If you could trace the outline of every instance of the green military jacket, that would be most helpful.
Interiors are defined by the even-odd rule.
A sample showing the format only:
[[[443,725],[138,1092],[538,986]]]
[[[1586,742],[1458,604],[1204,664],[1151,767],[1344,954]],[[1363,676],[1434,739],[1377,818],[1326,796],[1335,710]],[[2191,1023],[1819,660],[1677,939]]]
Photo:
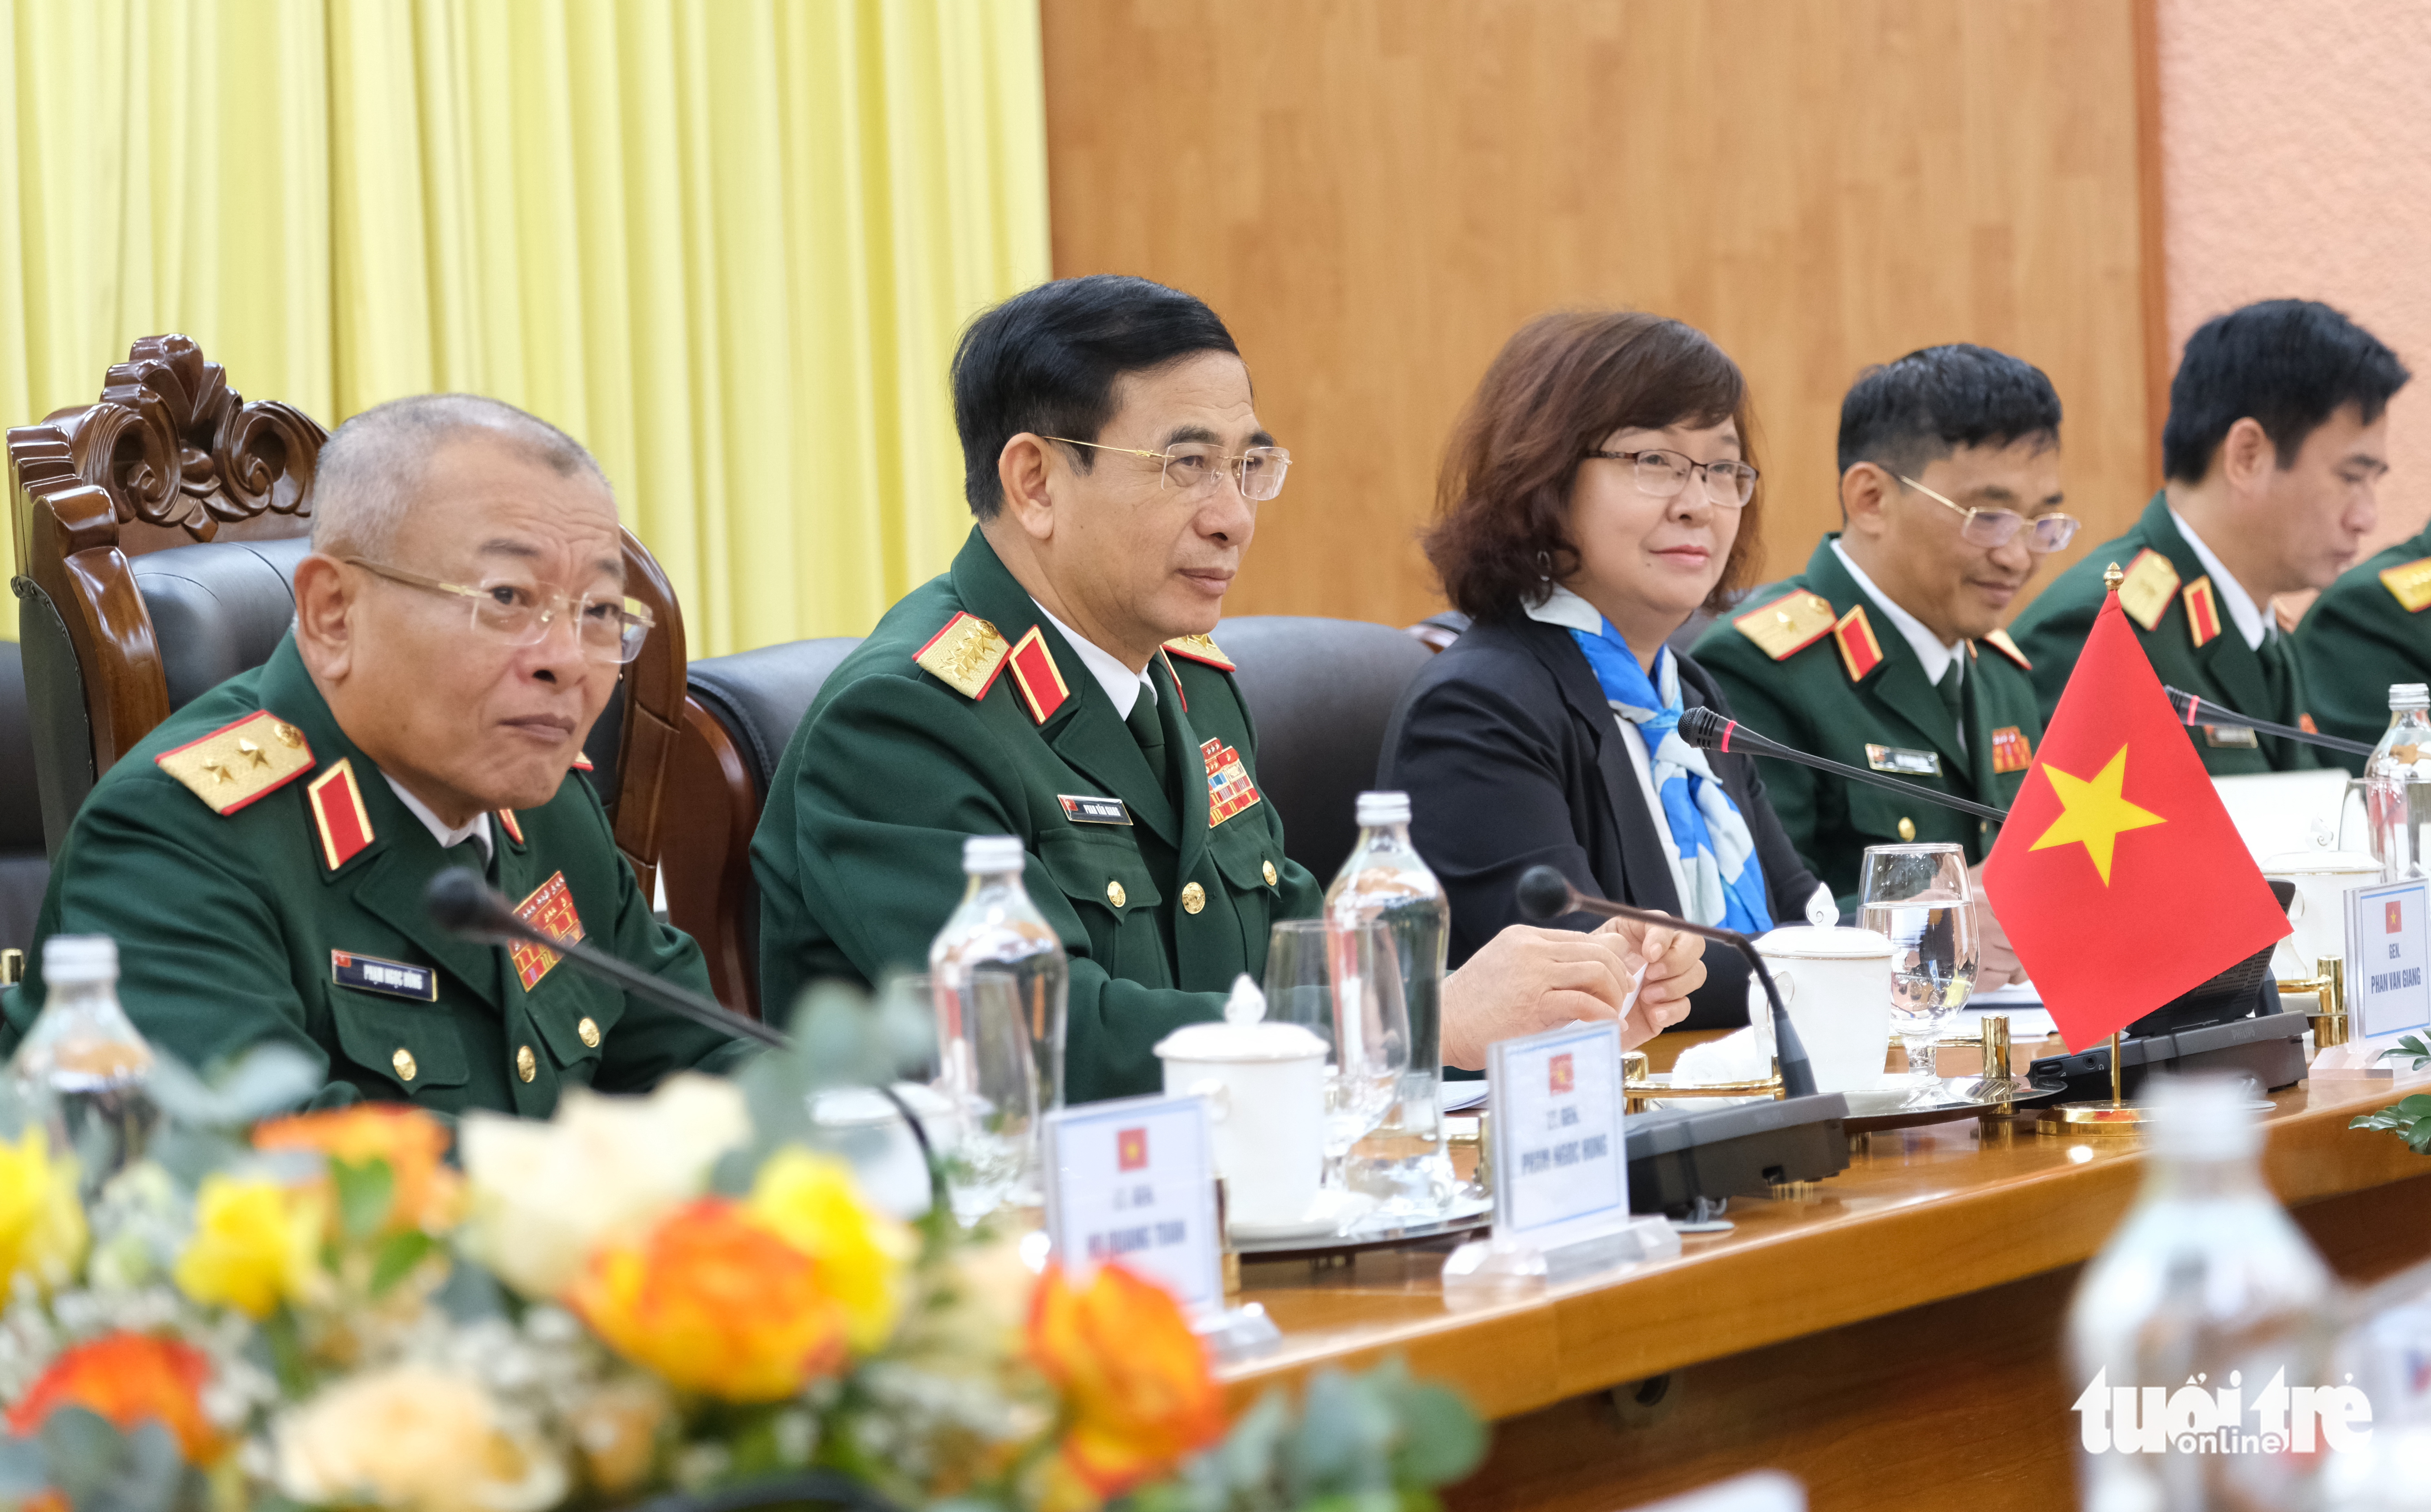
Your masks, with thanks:
[[[2124,573],[2120,600],[2160,681],[2248,715],[2293,726],[2310,726],[2307,682],[2287,635],[2250,648],[2221,608],[2205,569],[2172,520],[2164,494],[2155,494],[2132,530],[2096,547],[2042,591],[2019,617],[2011,632],[2030,662],[2045,721],[2049,719],[2105,597],[2104,573],[2115,562]],[[2322,764],[2317,748],[2238,729],[2207,726],[2189,734],[2207,769],[2214,777],[2315,768]]]
[[[1014,834],[1029,853],[1024,884],[1072,960],[1065,1087],[1074,1102],[1157,1090],[1162,1074],[1150,1048],[1175,1026],[1216,1017],[1236,974],[1262,975],[1272,922],[1316,915],[1322,899],[1313,877],[1284,855],[1282,819],[1255,790],[1254,731],[1227,663],[1206,636],[1173,643],[1150,664],[1168,769],[1160,775],[1097,680],[975,529],[948,572],[905,596],[827,680],[780,761],[751,851],[762,901],[762,1000],[780,1004],[820,977],[872,982],[892,969],[924,969],[930,943],[965,890],[960,850],[970,834]]]
[[[1729,622],[1716,624],[1699,640],[1693,654],[1721,686],[1735,718],[1776,742],[1855,766],[1888,773],[1918,788],[2003,808],[2013,802],[2043,728],[2026,660],[2003,633],[1966,647],[1960,719],[1954,719],[1912,647],[1885,617],[1833,550],[1837,532],[1824,536],[1804,570]],[[1856,909],[1862,853],[1869,846],[1914,840],[1962,844],[1971,864],[1983,860],[1998,832],[1997,823],[1790,763],[1757,758],[1771,805],[1810,869],[1834,890],[1844,912]]]
[[[680,1067],[726,1066],[740,1050],[729,1037],[585,978],[561,960],[455,939],[428,919],[423,891],[436,872],[456,864],[338,726],[289,635],[264,665],[231,678],[170,717],[99,779],[59,853],[38,920],[29,977],[6,1006],[12,1045],[42,1008],[41,943],[54,933],[105,933],[119,942],[121,1004],[156,1048],[199,1068],[269,1040],[295,1045],[327,1067],[323,1105],[371,1100],[402,1101],[450,1114],[476,1108],[545,1117],[569,1084],[638,1092]],[[493,820],[492,885],[557,926],[687,989],[709,990],[698,946],[655,921],[588,782],[569,778],[547,805]],[[171,770],[193,772],[208,801]]]
[[[2374,745],[2389,726],[2389,685],[2431,680],[2431,527],[2379,553],[2345,574],[2322,594],[2296,631],[2296,647],[2318,719],[2326,732]],[[2323,756],[2361,775],[2366,757],[2324,751]]]

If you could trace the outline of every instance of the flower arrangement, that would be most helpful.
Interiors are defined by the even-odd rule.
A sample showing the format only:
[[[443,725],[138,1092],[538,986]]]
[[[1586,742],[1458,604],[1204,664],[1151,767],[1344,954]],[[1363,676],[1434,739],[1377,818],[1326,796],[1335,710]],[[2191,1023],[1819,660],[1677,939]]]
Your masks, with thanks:
[[[796,1021],[796,1048],[762,1057],[734,1081],[679,1074],[645,1099],[572,1092],[546,1124],[472,1114],[456,1130],[412,1108],[371,1103],[257,1120],[254,1111],[298,1101],[310,1069],[260,1056],[212,1088],[164,1064],[153,1084],[165,1115],[143,1157],[85,1198],[81,1167],[39,1117],[0,1104],[0,1500],[35,1512],[192,1512],[371,1508],[394,1512],[538,1512],[765,1488],[771,1501],[1086,1512],[1119,1500],[1156,1512],[1245,1512],[1340,1501],[1419,1510],[1483,1453],[1483,1430],[1450,1392],[1410,1382],[1398,1367],[1315,1380],[1299,1413],[1272,1395],[1232,1426],[1200,1343],[1167,1293],[1120,1268],[1033,1273],[1015,1243],[937,1211],[905,1223],[863,1198],[847,1155],[809,1115],[822,1085],[892,1073],[878,1016],[854,995],[818,992]]]

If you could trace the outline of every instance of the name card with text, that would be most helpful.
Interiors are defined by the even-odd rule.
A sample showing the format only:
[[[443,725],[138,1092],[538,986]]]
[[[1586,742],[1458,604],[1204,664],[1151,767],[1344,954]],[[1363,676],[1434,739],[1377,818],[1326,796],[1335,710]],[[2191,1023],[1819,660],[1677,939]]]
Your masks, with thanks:
[[[1618,1025],[1608,1022],[1574,1026],[1495,1044],[1489,1049],[1493,1122],[1494,1237],[1497,1244],[1520,1243],[1547,1252],[1630,1228],[1622,1119],[1624,1108]]]
[[[2355,1037],[2368,1039],[2431,1025],[2431,980],[2426,980],[2426,966],[2431,960],[2431,882],[2419,880],[2356,888],[2349,892],[2347,990]]]
[[[1220,1311],[1223,1305],[1220,1237],[1217,1233],[1210,1138],[1204,1101],[1192,1097],[1146,1097],[1081,1105],[1054,1112],[1044,1121],[1048,1233],[1055,1257],[1076,1275],[1109,1260],[1165,1285],[1193,1315]]]

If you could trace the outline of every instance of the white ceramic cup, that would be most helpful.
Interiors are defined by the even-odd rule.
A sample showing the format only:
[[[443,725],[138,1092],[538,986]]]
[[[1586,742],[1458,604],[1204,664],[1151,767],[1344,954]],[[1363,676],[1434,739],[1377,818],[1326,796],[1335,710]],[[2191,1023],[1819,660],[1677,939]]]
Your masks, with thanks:
[[[2294,975],[2309,975],[2322,959],[2342,959],[2345,954],[2346,893],[2356,887],[2377,884],[2382,877],[2381,862],[2361,852],[2302,850],[2268,857],[2262,868],[2267,879],[2292,882],[2297,891],[2288,913],[2295,931],[2280,949],[2296,956]]]
[[[1247,1226],[1293,1224],[1303,1220],[1318,1201],[1323,1164],[1326,1043],[1299,1026],[1278,1023],[1212,1023],[1184,1026],[1157,1044],[1165,1094],[1199,1096],[1207,1100],[1216,1174],[1227,1182],[1228,1221]]]
[[[1890,1035],[1891,942],[1881,932],[1859,929],[1792,926],[1773,930],[1756,941],[1807,1054],[1819,1093],[1870,1090],[1881,1084]],[[1750,975],[1750,1016],[1767,1025],[1762,1036],[1769,1040],[1769,1008],[1761,983]]]

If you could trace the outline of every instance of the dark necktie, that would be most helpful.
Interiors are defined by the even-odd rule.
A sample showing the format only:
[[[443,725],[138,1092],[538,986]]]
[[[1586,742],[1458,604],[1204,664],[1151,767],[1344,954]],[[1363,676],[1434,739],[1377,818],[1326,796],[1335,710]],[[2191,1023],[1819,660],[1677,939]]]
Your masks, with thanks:
[[[1953,727],[1964,732],[1964,725],[1961,692],[1962,662],[1953,656],[1935,688],[1951,717]]]
[[[444,869],[470,869],[486,881],[491,881],[488,856],[478,839],[469,838],[444,848]]]
[[[1165,738],[1156,700],[1148,687],[1143,686],[1136,695],[1126,721],[1149,765],[1162,781],[1165,774]]]

